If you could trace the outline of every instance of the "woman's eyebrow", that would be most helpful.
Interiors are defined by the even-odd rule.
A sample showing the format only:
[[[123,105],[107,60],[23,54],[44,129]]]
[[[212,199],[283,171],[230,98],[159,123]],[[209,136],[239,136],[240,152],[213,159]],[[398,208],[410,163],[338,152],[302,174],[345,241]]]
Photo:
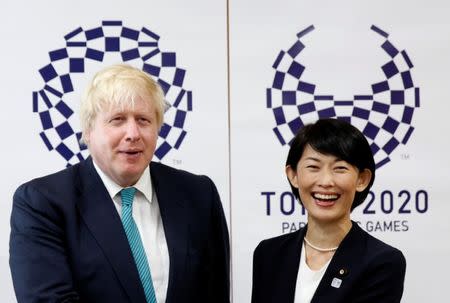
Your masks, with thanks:
[[[308,156],[310,157],[305,158],[305,160],[311,160],[316,162],[320,162],[320,159],[312,156]]]

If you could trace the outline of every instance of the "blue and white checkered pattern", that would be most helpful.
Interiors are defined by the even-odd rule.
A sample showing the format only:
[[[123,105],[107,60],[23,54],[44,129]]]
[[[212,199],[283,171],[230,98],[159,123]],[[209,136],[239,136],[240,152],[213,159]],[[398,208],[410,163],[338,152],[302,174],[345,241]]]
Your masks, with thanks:
[[[115,54],[124,62],[141,67],[155,79],[161,86],[164,92],[166,100],[170,105],[164,116],[164,121],[158,140],[155,155],[158,159],[162,159],[172,148],[178,149],[182,143],[187,133],[184,128],[188,112],[192,111],[192,92],[182,87],[187,71],[176,66],[176,54],[172,52],[162,52],[158,46],[159,36],[145,27],[137,30],[124,26],[121,21],[103,21],[101,26],[86,30],[80,27],[65,36],[66,47],[49,52],[50,63],[39,70],[40,75],[44,82],[43,88],[33,92],[33,111],[39,115],[42,127],[40,136],[49,151],[56,150],[67,162],[67,166],[75,164],[88,156],[87,147],[79,143],[82,134],[76,126],[79,122],[75,119],[74,110],[78,105],[67,102],[67,97],[77,89],[84,89],[76,87],[78,76],[88,71],[91,64],[104,62],[105,57]]]
[[[360,129],[364,133],[370,144],[374,155],[377,167],[380,167],[390,161],[389,156],[399,144],[406,144],[415,128],[411,124],[414,110],[420,106],[420,89],[414,85],[411,72],[413,65],[405,50],[399,51],[388,39],[388,34],[372,24],[371,29],[386,39],[381,47],[388,56],[388,61],[381,67],[385,78],[378,82],[371,85],[371,92],[356,94],[350,100],[336,100],[333,95],[315,95],[316,85],[304,79],[303,75],[307,65],[301,63],[300,55],[305,46],[300,39],[315,29],[312,25],[297,34],[297,40],[287,51],[281,50],[272,67],[275,71],[272,86],[267,89],[266,96],[267,107],[272,109],[276,124],[273,130],[279,141],[282,145],[289,144],[295,135],[302,126],[322,118],[333,118],[344,119]]]

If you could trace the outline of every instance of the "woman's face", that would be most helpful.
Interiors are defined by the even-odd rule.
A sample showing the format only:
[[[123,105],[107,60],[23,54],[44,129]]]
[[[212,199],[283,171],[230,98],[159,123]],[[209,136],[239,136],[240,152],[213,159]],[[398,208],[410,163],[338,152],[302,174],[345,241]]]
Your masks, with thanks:
[[[291,183],[294,187],[298,188],[301,201],[308,212],[309,218],[321,222],[343,221],[350,220],[350,213],[355,194],[364,190],[369,184],[371,177],[371,173],[368,168],[361,172],[354,166],[332,155],[323,154],[313,149],[311,146],[307,145],[299,161],[295,170],[290,166],[286,167],[286,173]]]

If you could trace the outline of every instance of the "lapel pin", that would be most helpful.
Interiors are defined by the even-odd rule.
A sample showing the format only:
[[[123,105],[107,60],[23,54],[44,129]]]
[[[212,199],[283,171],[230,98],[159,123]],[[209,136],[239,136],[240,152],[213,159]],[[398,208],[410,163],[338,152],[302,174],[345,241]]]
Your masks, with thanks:
[[[342,284],[342,280],[340,279],[335,277],[335,279],[334,277],[331,283],[331,286],[335,288],[340,288],[341,284]]]
[[[347,268],[341,268],[338,272],[339,276],[343,277],[347,275],[348,273],[349,272]]]

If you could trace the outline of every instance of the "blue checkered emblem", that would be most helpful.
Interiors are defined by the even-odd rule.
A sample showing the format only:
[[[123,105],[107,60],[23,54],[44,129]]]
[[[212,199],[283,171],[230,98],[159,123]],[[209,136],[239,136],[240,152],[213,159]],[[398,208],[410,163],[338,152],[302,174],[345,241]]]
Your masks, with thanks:
[[[315,30],[312,25],[297,34],[297,40],[287,51],[281,50],[272,66],[275,71],[272,86],[267,89],[266,96],[267,108],[272,109],[276,125],[272,130],[282,145],[289,144],[295,135],[302,126],[322,118],[333,118],[344,119],[360,129],[364,133],[370,144],[378,168],[390,161],[390,154],[401,144],[406,144],[413,132],[414,128],[411,124],[414,112],[420,105],[420,89],[413,83],[412,70],[414,66],[405,50],[398,50],[389,40],[389,34],[372,24],[371,30],[384,39],[381,48],[386,56],[386,63],[381,66],[384,77],[379,82],[371,84],[367,92],[355,94],[347,100],[338,100],[331,94],[315,94],[317,85],[308,81],[304,76],[306,65],[301,62],[301,52],[306,47],[301,38]]]
[[[160,37],[145,27],[138,30],[124,26],[122,21],[103,21],[100,26],[85,30],[80,27],[69,33],[64,37],[66,46],[49,52],[50,63],[38,71],[44,83],[41,89],[33,92],[33,110],[39,117],[42,129],[39,134],[49,151],[56,151],[66,162],[68,167],[86,158],[89,154],[86,146],[78,142],[81,137],[78,120],[76,113],[79,103],[79,99],[71,100],[75,91],[85,89],[80,83],[86,81],[84,73],[92,71],[92,66],[97,64],[104,65],[106,61],[121,61],[141,68],[152,76],[161,86],[164,92],[166,100],[170,105],[164,116],[164,123],[159,134],[155,156],[160,161],[171,149],[179,149],[187,133],[184,128],[188,113],[192,111],[192,92],[183,87],[186,74],[186,70],[177,66],[176,53],[161,51],[158,45]]]

